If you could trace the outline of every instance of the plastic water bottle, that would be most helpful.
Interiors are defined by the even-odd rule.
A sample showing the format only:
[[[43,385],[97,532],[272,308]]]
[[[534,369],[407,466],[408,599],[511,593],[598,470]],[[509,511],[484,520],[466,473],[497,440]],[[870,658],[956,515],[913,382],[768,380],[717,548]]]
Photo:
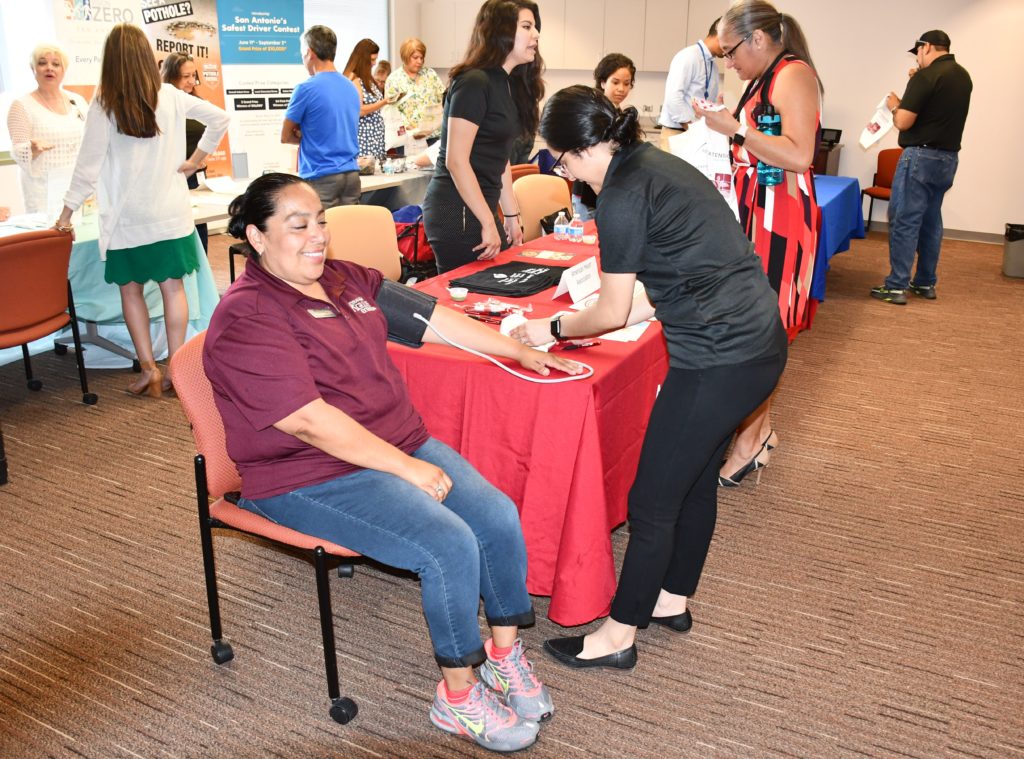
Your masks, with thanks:
[[[569,222],[564,211],[560,211],[554,223],[554,240],[564,240],[568,239],[569,226]]]
[[[781,135],[781,118],[774,106],[767,104],[757,119],[757,130],[767,135],[776,136]],[[772,186],[781,184],[783,180],[784,170],[759,161],[757,167],[758,184],[766,186]]]
[[[567,239],[572,242],[577,243],[582,243],[584,232],[584,223],[578,214],[569,222]]]

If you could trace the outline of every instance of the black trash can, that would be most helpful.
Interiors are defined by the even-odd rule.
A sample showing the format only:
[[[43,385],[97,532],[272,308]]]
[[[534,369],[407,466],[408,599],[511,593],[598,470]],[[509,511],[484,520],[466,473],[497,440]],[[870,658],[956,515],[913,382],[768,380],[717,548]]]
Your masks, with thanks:
[[[1024,224],[1006,224],[1003,265],[1002,271],[1007,277],[1024,278]]]

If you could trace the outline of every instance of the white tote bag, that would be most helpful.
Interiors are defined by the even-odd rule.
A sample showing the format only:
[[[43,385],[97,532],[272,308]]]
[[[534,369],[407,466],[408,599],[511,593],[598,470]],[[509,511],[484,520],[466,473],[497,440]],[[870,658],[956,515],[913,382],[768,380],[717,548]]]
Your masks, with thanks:
[[[738,220],[739,216],[731,162],[729,139],[724,135],[709,129],[703,117],[689,124],[687,131],[671,136],[668,141],[671,152],[693,166],[715,185]]]

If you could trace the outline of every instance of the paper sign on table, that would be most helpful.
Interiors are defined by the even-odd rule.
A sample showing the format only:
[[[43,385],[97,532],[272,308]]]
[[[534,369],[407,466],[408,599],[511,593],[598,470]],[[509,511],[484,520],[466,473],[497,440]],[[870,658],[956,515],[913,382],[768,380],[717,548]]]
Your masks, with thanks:
[[[559,251],[543,250],[527,250],[520,254],[522,257],[562,261],[571,260],[574,254]]]
[[[566,269],[561,276],[559,283],[552,297],[554,299],[568,292],[573,303],[577,302],[598,290],[600,286],[600,275],[595,257],[590,257],[580,263]]]

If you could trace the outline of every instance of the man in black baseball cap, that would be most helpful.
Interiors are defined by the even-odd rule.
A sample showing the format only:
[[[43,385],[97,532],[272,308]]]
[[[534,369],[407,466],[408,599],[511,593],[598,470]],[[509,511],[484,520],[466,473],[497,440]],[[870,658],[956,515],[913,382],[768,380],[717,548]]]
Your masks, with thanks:
[[[920,47],[925,44],[931,44],[944,49],[948,51],[951,44],[948,35],[944,32],[940,30],[931,30],[921,35],[915,42],[914,46],[908,52],[915,55]]]
[[[886,102],[893,115],[893,124],[899,131],[899,145],[903,148],[893,180],[889,210],[890,273],[884,284],[871,290],[871,296],[888,303],[903,305],[907,303],[907,291],[929,300],[936,299],[937,266],[943,233],[941,210],[943,197],[953,183],[973,85],[970,76],[949,51],[951,38],[942,30],[930,30],[921,35],[909,51],[916,56],[918,68],[913,69],[902,99],[891,91]],[[917,263],[912,280],[911,273],[916,253]]]

